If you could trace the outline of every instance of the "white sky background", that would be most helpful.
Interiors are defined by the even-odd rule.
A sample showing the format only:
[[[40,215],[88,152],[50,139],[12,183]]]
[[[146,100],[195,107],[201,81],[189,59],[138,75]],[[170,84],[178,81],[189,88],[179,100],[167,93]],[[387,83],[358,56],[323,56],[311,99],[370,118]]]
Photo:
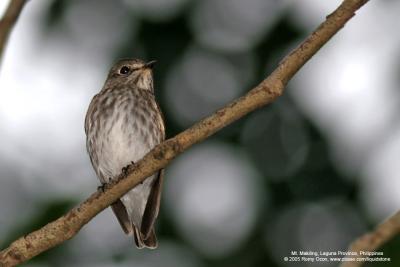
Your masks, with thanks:
[[[38,26],[48,1],[30,1],[13,32],[0,69],[0,165],[2,172],[0,191],[0,236],[6,228],[1,226],[8,225],[22,216],[18,210],[27,205],[27,199],[34,201],[51,197],[83,197],[96,188],[97,182],[86,154],[83,124],[86,109],[92,96],[102,87],[110,62],[110,53],[127,29],[124,10],[110,20],[105,21],[99,16],[90,15],[93,10],[90,5],[80,5],[69,12],[65,24],[67,36],[46,39]],[[363,190],[361,200],[373,218],[378,221],[400,208],[400,174],[398,163],[400,152],[400,130],[398,118],[399,94],[398,84],[400,35],[394,33],[400,26],[398,18],[400,1],[370,1],[300,72],[291,83],[291,90],[287,91],[328,139],[338,169],[351,176],[360,177]],[[231,86],[236,82],[245,83],[247,77],[235,78],[241,64],[232,65],[192,45],[186,52],[182,63],[173,70],[167,79],[167,87],[176,83],[176,75],[186,75],[188,79],[199,71],[197,67],[205,64],[217,70],[224,69],[226,77],[220,80],[212,79],[216,88],[223,87],[228,90],[210,104],[212,108],[226,102],[227,93],[231,97],[240,94],[240,90]],[[265,24],[270,22],[259,8],[254,9],[261,19],[250,21],[249,25],[238,32],[232,30],[233,25],[206,26],[225,32],[222,36],[214,32],[196,31],[198,42],[205,45],[212,44],[214,49],[246,50],[257,42],[257,36],[269,28]],[[235,214],[236,210],[232,210],[236,189],[246,196],[249,189],[258,183],[255,177],[245,188],[242,177],[250,174],[257,177],[250,168],[251,164],[241,157],[231,157],[229,148],[219,145],[211,149],[206,145],[181,158],[201,157],[207,148],[218,156],[225,167],[214,170],[215,176],[222,175],[214,181],[220,186],[230,181],[226,177],[237,172],[234,162],[243,161],[248,167],[247,174],[233,179],[230,185],[232,192],[228,192],[216,213],[226,216],[221,210]],[[287,0],[276,9],[290,8],[294,21],[312,30],[338,5],[339,1]],[[211,2],[206,0],[194,13],[192,24],[193,31],[207,19],[206,11]],[[193,239],[200,238],[203,230],[208,227],[218,232],[218,217],[213,221],[199,221],[199,235],[194,235]],[[193,114],[179,110],[183,125],[208,112],[200,109]],[[124,247],[120,242],[123,237],[110,211],[101,214],[115,223],[110,232],[119,234],[115,244]],[[175,180],[184,179],[185,165],[181,160],[171,167],[171,172],[177,173]],[[114,1],[99,1],[97,12],[108,12],[114,5]],[[271,7],[262,1],[254,0],[247,2],[249,12],[260,4],[267,10]],[[192,218],[186,212],[189,207],[182,204],[182,209],[175,212],[190,222]],[[166,192],[166,210],[179,194]],[[103,237],[92,235],[77,238],[107,239],[110,233],[104,233]],[[250,56],[240,59],[249,69],[253,62]],[[92,223],[84,229],[87,234],[100,225]],[[192,187],[187,187],[194,192],[181,195],[196,196],[202,193]],[[96,25],[90,40],[84,38],[86,32],[91,29]],[[246,227],[251,227],[256,211],[250,211],[251,218]],[[187,95],[200,95],[198,88],[193,88]],[[240,9],[232,9],[230,15],[239,16]],[[8,1],[0,1],[0,14],[4,8]],[[199,188],[213,187],[206,180]],[[209,240],[201,240],[204,244],[203,251],[207,250]],[[220,9],[224,11],[223,1],[216,1]],[[252,206],[254,199],[247,198],[246,205]],[[196,175],[211,175],[205,166],[204,172]],[[112,34],[112,38],[100,39],[105,34]],[[210,201],[219,193],[210,192]],[[203,72],[204,77],[213,77],[211,73]],[[186,1],[172,1],[176,6]],[[207,166],[208,159],[204,156],[203,165]],[[179,203],[196,203],[188,199]],[[240,5],[244,1],[234,1],[235,5]],[[80,20],[86,15],[92,20]],[[185,90],[176,86],[171,86],[175,90]],[[190,207],[195,211],[204,207]],[[134,21],[129,24],[130,28],[135,27]],[[167,102],[171,99],[167,91]],[[151,11],[151,5],[144,8]],[[20,198],[24,192],[27,198]],[[174,15],[167,12],[166,17]]]

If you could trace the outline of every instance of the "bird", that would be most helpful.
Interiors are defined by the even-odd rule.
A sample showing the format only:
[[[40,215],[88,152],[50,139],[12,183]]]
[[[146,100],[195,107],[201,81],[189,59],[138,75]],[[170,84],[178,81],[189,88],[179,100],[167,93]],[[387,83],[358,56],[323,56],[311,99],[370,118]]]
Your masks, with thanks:
[[[165,140],[165,129],[163,117],[159,106],[155,98],[154,89],[153,68],[155,61],[146,62],[139,59],[122,59],[113,65],[103,86],[99,93],[94,96],[89,105],[85,119],[86,146],[91,163],[98,178],[103,185],[112,182],[125,170],[127,166],[140,160],[154,147]],[[133,235],[135,244],[139,248],[148,248],[153,249],[157,247],[158,243],[155,232],[154,225],[159,211],[164,171],[163,169],[149,177],[129,191],[118,200],[110,205],[124,232],[129,235]]]

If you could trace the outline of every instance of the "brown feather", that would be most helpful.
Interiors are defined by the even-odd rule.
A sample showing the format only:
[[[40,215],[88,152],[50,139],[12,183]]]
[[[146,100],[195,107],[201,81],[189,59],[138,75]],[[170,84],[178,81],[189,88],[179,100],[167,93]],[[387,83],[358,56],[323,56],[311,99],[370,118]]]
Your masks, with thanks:
[[[133,225],[132,224],[133,231],[133,235],[135,244],[137,247],[137,248],[141,249],[145,247],[145,245],[143,241],[140,233],[138,229]]]
[[[146,206],[143,216],[140,231],[145,239],[149,238],[150,233],[154,232],[153,228],[154,224],[159,212],[160,203],[164,171],[163,169],[159,171],[158,178],[154,181]]]
[[[147,239],[143,240],[144,243],[147,248],[153,249],[157,248],[158,244],[157,238],[156,237],[154,228],[152,228],[149,235]]]
[[[118,220],[118,221],[120,224],[126,235],[132,232],[133,231],[131,222],[128,215],[125,207],[121,201],[122,200],[118,200],[112,204],[111,207]]]
[[[138,229],[133,225],[134,230],[133,231],[133,235],[135,244],[137,247],[137,248],[141,249],[145,247],[148,248],[153,249],[157,248],[158,244],[157,238],[156,237],[154,228],[151,229],[149,236],[147,239],[144,239],[142,235]]]

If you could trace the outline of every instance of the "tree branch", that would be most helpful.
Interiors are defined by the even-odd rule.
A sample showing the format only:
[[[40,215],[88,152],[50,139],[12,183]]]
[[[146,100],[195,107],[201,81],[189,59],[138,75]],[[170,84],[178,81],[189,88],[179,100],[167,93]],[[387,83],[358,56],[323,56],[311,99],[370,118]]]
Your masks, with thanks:
[[[27,0],[11,0],[5,12],[3,17],[0,21],[0,61],[2,57],[2,55],[4,50],[9,36],[11,31],[17,20]]]
[[[400,233],[400,211],[390,217],[379,225],[371,232],[363,235],[355,240],[349,247],[348,252],[356,252],[358,256],[349,256],[349,258],[361,258],[366,256],[360,255],[360,251],[374,251]],[[341,267],[357,267],[361,266],[366,262],[360,261],[350,261],[341,263]]]
[[[227,105],[183,132],[157,146],[135,165],[129,167],[127,177],[120,176],[118,180],[105,188],[105,193],[97,192],[93,194],[81,204],[70,211],[63,216],[39,229],[14,241],[10,246],[0,252],[0,266],[14,266],[27,260],[71,238],[87,223],[96,215],[118,199],[137,184],[158,170],[167,166],[171,160],[194,144],[200,142],[227,125],[239,119],[245,115],[273,101],[282,94],[287,83],[300,68],[336,33],[344,26],[346,22],[354,16],[354,12],[369,0],[344,0],[342,4],[299,46],[283,60],[272,74],[245,95]]]

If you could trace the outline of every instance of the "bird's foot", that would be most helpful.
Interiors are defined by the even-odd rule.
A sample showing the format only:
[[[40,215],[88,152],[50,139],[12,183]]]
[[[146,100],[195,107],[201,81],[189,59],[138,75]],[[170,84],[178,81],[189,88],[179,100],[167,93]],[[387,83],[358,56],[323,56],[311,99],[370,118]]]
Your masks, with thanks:
[[[101,182],[101,185],[97,187],[97,191],[102,192],[100,193],[104,193],[105,189],[106,189],[107,183]]]
[[[128,173],[130,165],[134,165],[135,164],[132,160],[131,163],[126,166],[122,168],[122,172],[125,178],[126,177],[128,176]]]
[[[122,168],[122,172],[123,174],[125,178],[128,174],[129,166],[131,165],[128,165]]]

